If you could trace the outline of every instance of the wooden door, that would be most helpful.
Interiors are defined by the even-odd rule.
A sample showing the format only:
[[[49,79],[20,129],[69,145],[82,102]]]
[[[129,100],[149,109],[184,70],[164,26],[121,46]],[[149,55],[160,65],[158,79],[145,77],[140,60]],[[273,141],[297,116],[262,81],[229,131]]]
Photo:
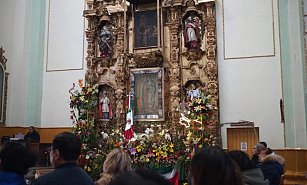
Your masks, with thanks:
[[[243,150],[241,151],[245,151],[247,154],[251,155],[253,146],[257,143],[259,142],[259,128],[257,127],[242,127],[240,128],[227,128],[227,143],[228,151],[235,150],[240,150],[245,147],[244,146],[246,143],[246,150]]]

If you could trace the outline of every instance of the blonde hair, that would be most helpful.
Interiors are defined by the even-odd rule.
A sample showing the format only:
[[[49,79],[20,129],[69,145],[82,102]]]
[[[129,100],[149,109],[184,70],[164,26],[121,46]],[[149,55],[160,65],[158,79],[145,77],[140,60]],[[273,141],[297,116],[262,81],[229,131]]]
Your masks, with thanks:
[[[118,148],[111,151],[106,158],[103,165],[103,173],[109,173],[107,174],[117,175],[125,171],[131,170],[131,164],[132,162],[130,156],[120,148]]]

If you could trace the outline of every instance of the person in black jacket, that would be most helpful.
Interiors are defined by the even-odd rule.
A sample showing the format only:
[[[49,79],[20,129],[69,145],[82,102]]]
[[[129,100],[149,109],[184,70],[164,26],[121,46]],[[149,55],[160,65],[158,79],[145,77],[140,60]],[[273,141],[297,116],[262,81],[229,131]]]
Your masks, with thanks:
[[[30,126],[29,129],[28,133],[25,135],[24,140],[28,143],[39,143],[40,141],[40,136],[38,132],[37,132],[33,126]]]
[[[32,185],[93,185],[94,183],[90,176],[83,171],[82,169],[77,166],[77,160],[81,152],[81,143],[80,139],[71,133],[67,132],[64,132],[56,135],[52,143],[50,155],[50,161],[53,167],[55,167],[54,171],[42,176],[37,178]]]

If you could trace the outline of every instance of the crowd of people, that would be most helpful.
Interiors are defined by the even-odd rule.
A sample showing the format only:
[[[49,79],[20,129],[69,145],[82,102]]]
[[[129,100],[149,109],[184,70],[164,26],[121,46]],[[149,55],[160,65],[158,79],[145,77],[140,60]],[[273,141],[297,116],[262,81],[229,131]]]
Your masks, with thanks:
[[[199,149],[193,153],[190,169],[190,176],[188,184],[193,185],[201,185],[205,184],[210,185],[279,185],[284,167],[284,159],[280,156],[276,154],[264,143],[257,143],[253,150],[252,158],[250,159],[247,153],[238,150],[226,152],[221,148],[217,146],[210,146]],[[123,150],[119,148],[112,150],[105,159],[100,179],[94,182],[91,177],[78,167],[77,161],[81,152],[81,144],[80,139],[71,133],[67,132],[63,132],[55,136],[52,143],[50,154],[50,161],[55,170],[37,178],[32,184],[37,185],[112,185],[141,185],[145,184],[156,185],[171,185],[171,183],[162,176],[152,171],[145,168],[131,169],[132,162],[130,156]],[[28,149],[26,145],[20,142],[7,142],[1,147],[0,154],[0,185],[25,185],[24,175],[27,173],[29,167],[35,166],[36,160],[36,156]]]

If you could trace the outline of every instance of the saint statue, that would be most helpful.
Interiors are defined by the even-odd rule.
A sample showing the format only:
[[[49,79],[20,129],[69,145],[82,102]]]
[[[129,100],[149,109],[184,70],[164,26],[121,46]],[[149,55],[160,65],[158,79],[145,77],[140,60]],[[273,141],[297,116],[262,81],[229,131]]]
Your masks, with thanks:
[[[108,27],[106,25],[102,27],[99,37],[99,44],[100,56],[103,57],[107,57],[111,52],[111,32],[110,32]]]
[[[104,91],[103,90],[102,95],[99,100],[99,117],[102,119],[111,119],[112,117],[112,107],[106,91]]]
[[[185,47],[186,47],[189,49],[200,49],[201,43],[199,19],[197,16],[189,16],[185,22],[184,39],[185,43]]]

